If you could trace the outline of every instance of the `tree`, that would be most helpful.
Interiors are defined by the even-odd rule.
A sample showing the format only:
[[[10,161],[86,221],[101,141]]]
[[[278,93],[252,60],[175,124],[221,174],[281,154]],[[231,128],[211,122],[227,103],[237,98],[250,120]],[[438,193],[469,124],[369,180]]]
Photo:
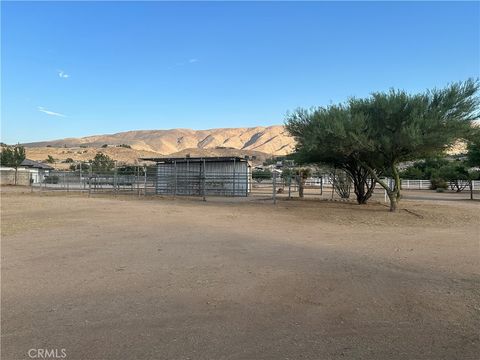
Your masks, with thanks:
[[[48,155],[47,159],[44,161],[48,163],[53,164],[55,163],[55,159],[50,155]]]
[[[23,146],[17,145],[12,148],[8,146],[2,148],[1,157],[0,161],[2,165],[6,166],[15,167],[15,178],[14,183],[17,184],[18,168],[25,159],[26,158],[25,154],[25,150]]]
[[[480,127],[479,129],[478,127],[473,130],[471,135],[467,143],[467,162],[469,166],[474,167],[480,167]]]
[[[114,160],[109,157],[108,155],[101,153],[97,153],[91,163],[91,165],[92,171],[99,172],[107,172],[112,171],[115,165],[115,164]]]
[[[15,169],[15,178],[14,183],[17,184],[17,180],[18,168],[25,159],[26,158],[24,146],[16,145],[13,148],[8,146],[2,148],[0,159],[1,164],[5,166],[14,167]]]
[[[438,171],[438,177],[445,180],[449,182],[451,190],[455,190],[456,192],[460,192],[468,186],[470,182],[470,175],[469,170],[465,163],[461,162],[450,162],[450,163],[441,167]]]
[[[479,103],[478,94],[479,84],[478,80],[466,80],[468,81],[453,84],[441,90],[435,89],[424,93],[411,95],[403,91],[392,90],[386,93],[373,93],[371,97],[364,99],[350,99],[349,104],[352,113],[365,119],[364,137],[357,143],[365,152],[369,152],[369,158],[360,160],[362,164],[385,190],[390,200],[390,211],[396,211],[400,196],[400,177],[398,167],[398,163],[441,153],[450,147],[460,138],[464,138],[471,129],[472,121],[479,117],[478,107]],[[393,178],[393,187],[379,177],[379,172],[389,173]]]
[[[298,109],[287,117],[285,126],[287,130],[295,139],[297,143],[295,157],[297,163],[321,163],[326,164],[333,168],[343,170],[352,182],[358,204],[365,204],[371,196],[377,182],[359,160],[367,160],[370,151],[365,151],[359,144],[364,136],[361,130],[365,128],[365,119],[361,116],[354,116],[347,105],[333,105],[325,108],[314,108],[310,110]]]
[[[264,169],[262,170],[253,170],[252,173],[252,179],[259,183],[263,181],[264,180],[271,180],[272,178],[272,172],[268,169]]]

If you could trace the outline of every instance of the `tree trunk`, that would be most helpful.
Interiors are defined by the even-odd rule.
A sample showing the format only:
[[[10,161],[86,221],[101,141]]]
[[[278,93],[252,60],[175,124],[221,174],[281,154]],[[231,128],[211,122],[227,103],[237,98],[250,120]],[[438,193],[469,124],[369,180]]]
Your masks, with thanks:
[[[299,197],[302,198],[304,197],[304,183],[303,174],[301,171],[298,176],[299,176],[298,180],[299,188]]]
[[[395,182],[393,187],[395,194],[397,204],[400,200],[401,196],[401,181],[399,173],[396,167],[397,166],[392,166],[392,171],[394,178],[394,182]]]
[[[469,180],[470,197],[471,200],[473,200],[473,180]]]
[[[390,202],[390,212],[395,212],[397,211],[398,199],[398,192],[392,191],[394,192],[387,192]]]

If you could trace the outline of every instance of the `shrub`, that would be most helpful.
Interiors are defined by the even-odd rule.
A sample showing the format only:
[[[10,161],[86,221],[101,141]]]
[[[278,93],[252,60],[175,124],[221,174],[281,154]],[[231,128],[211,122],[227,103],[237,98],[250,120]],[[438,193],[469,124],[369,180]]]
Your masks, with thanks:
[[[443,190],[447,189],[448,185],[446,181],[444,179],[438,178],[432,178],[431,181],[430,189],[432,190],[443,189]]]
[[[44,182],[48,184],[58,184],[59,180],[59,176],[55,175],[51,175],[49,176],[45,176]]]

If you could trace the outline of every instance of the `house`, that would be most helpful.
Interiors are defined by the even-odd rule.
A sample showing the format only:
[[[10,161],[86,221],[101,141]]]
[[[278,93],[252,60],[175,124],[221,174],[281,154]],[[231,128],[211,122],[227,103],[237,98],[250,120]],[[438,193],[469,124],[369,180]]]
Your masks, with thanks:
[[[31,178],[33,183],[41,183],[46,175],[49,175],[54,168],[48,165],[28,159],[24,159],[18,168],[20,170],[26,170],[31,173]]]

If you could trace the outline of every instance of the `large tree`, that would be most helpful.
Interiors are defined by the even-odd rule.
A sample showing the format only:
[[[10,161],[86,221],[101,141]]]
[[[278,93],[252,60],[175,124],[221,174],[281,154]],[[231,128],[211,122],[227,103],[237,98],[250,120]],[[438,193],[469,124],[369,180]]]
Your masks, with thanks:
[[[390,210],[395,212],[400,196],[400,179],[398,166],[400,162],[423,158],[444,152],[455,143],[458,139],[465,138],[472,128],[472,123],[479,115],[478,107],[479,103],[478,94],[479,84],[478,80],[466,80],[468,81],[453,84],[443,89],[436,89],[423,93],[411,95],[403,91],[392,90],[385,93],[374,93],[371,97],[364,99],[350,99],[349,104],[351,113],[364,118],[366,126],[363,130],[365,136],[357,144],[370,153],[370,158],[360,160],[363,165],[385,190],[390,200]],[[393,184],[389,184],[378,176],[379,172],[388,173],[393,179]]]
[[[360,160],[367,160],[370,152],[358,144],[366,140],[362,130],[366,127],[364,116],[354,116],[347,105],[333,105],[325,108],[314,108],[310,110],[298,109],[287,117],[286,128],[291,135],[295,137],[297,143],[296,152],[296,160],[300,163],[322,163],[344,171],[352,181],[358,204],[365,204],[372,194],[376,181]]]

